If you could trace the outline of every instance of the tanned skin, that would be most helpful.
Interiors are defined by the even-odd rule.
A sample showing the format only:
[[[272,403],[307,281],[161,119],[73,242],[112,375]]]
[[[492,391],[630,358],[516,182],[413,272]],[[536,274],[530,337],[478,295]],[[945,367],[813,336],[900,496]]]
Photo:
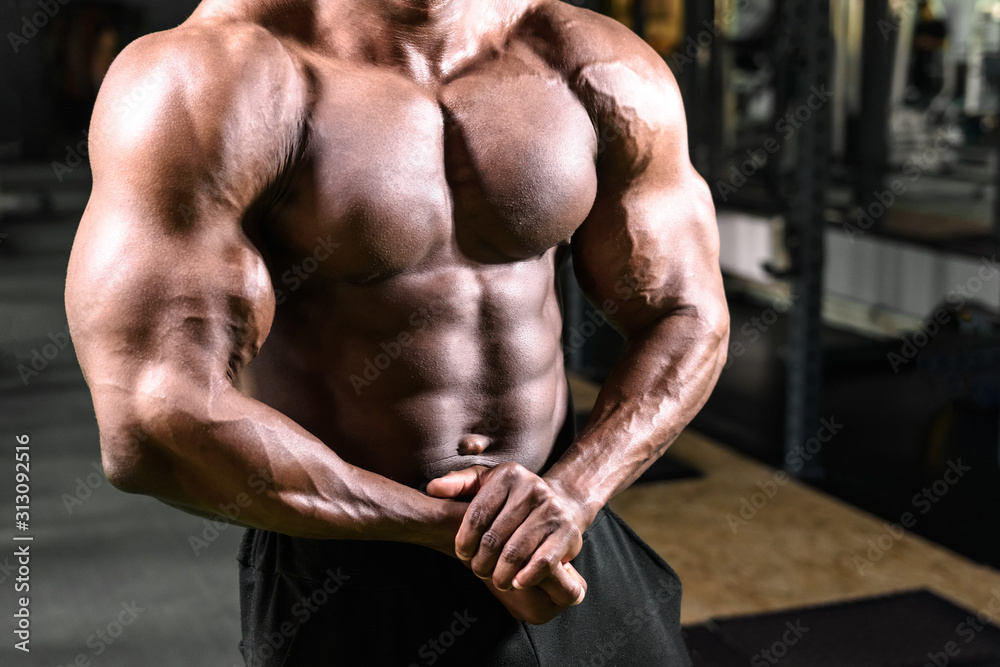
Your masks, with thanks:
[[[183,26],[136,40],[117,59],[102,86],[90,133],[94,188],[70,258],[66,299],[73,340],[93,396],[106,472],[116,488],[149,495],[196,515],[215,516],[256,479],[270,480],[235,522],[307,538],[386,540],[422,545],[463,559],[516,618],[542,624],[583,598],[587,585],[570,564],[598,510],[659,457],[706,401],[724,363],[729,324],[718,261],[718,238],[710,192],[690,164],[681,99],[668,67],[640,39],[610,19],[551,0],[205,0]],[[556,248],[570,243],[578,282],[629,340],[626,351],[603,388],[587,425],[566,454],[540,478],[565,414],[566,387],[555,276]]]

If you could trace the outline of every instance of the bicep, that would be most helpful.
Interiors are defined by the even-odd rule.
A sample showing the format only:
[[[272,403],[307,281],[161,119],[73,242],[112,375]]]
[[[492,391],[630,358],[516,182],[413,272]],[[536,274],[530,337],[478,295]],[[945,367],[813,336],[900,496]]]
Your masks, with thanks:
[[[693,314],[716,320],[726,308],[718,262],[719,242],[714,206],[709,188],[690,163],[682,102],[673,77],[659,58],[647,59],[640,55],[613,65],[602,64],[587,71],[585,89],[611,137],[598,163],[599,193],[591,213],[572,238],[574,266],[580,285],[629,335],[670,314]]]
[[[220,379],[230,378],[256,354],[269,329],[274,310],[274,297],[263,261],[233,220],[176,232],[169,224],[105,199],[96,191],[78,232],[68,272],[66,298],[70,326],[84,372],[92,386],[115,385],[133,392],[158,372],[171,375],[182,371],[190,380],[207,386]]]
[[[244,238],[236,220],[218,217],[211,221],[199,218],[179,232],[171,222],[107,197],[98,187],[94,192],[74,243],[67,280],[66,305],[74,346],[90,390],[99,427],[104,468],[113,484],[121,490],[170,496],[167,488],[186,474],[177,456],[183,446],[186,455],[197,456],[200,450],[192,434],[205,434],[213,416],[225,414],[223,397],[234,390],[231,384],[240,367],[251,360],[266,336],[274,310],[274,299],[262,260]]]
[[[717,305],[723,292],[718,263],[719,242],[711,196],[705,183],[694,173],[690,178],[669,188],[635,185],[617,196],[600,199],[573,239],[574,267],[580,286],[596,303],[601,304],[626,333],[630,334],[669,314],[681,311],[711,312]]]
[[[719,261],[719,239],[713,200],[708,186],[692,166],[686,152],[678,151],[678,144],[660,140],[651,146],[642,168],[628,178],[608,177],[590,214],[573,238],[574,267],[581,286],[598,304],[606,304],[605,308],[626,334],[630,334],[671,313],[694,314],[712,320],[722,317],[725,305]]]
[[[123,55],[105,81],[94,114],[90,138],[94,188],[75,240],[68,272],[66,294],[67,313],[83,370],[96,395],[101,387],[116,387],[129,393],[156,383],[158,377],[183,377],[206,387],[233,375],[255,355],[269,329],[274,309],[273,291],[263,260],[242,230],[242,220],[266,176],[254,177],[268,162],[259,159],[233,160],[229,167],[242,171],[242,180],[229,179],[218,161],[226,151],[227,123],[186,103],[193,85],[169,70],[176,65],[156,43]],[[116,101],[142,72],[160,73],[158,86],[124,118]]]

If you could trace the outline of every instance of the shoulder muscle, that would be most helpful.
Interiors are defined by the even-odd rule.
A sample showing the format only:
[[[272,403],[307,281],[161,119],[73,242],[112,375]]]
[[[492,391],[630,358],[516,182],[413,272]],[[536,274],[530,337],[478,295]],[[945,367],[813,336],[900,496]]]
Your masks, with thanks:
[[[294,64],[278,40],[259,27],[248,24],[228,23],[217,25],[186,26],[141,38],[130,45],[116,60],[103,83],[93,117],[90,136],[96,195],[106,190],[119,197],[140,196],[147,202],[173,198],[183,192],[214,191],[237,206],[246,205],[274,178],[299,141],[305,87]]]
[[[649,46],[629,29],[614,19],[558,2],[546,2],[541,10],[556,51],[553,57],[567,81],[591,115],[606,153],[604,158],[615,173],[636,174],[647,168],[654,154],[671,156],[686,162],[687,142],[683,103],[674,77],[664,60]]]

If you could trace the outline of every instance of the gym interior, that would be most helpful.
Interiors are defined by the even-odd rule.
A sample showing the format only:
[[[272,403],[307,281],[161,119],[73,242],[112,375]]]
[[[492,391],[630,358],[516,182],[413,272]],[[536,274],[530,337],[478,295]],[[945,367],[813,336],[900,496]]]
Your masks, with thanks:
[[[574,0],[572,4],[611,16],[645,39],[669,64],[684,96],[691,161],[713,191],[731,328],[727,362],[709,402],[663,457],[612,506],[679,574],[684,584],[682,623],[692,662],[699,667],[738,665],[1000,665],[1000,264],[996,263],[1000,235],[1000,0]],[[70,247],[91,191],[87,131],[98,87],[116,55],[136,37],[180,25],[198,4],[192,0],[11,0],[0,5],[0,430],[3,458],[0,600],[6,620],[0,658],[3,665],[242,665],[235,557],[242,529],[179,512],[149,497],[124,494],[105,478],[93,405],[70,341],[63,297]],[[584,422],[625,341],[579,289],[570,264],[562,270],[563,346],[578,422]],[[17,541],[14,454],[22,435],[30,436],[31,541]],[[17,549],[31,544],[30,654],[15,649]],[[590,664],[617,664],[611,646]]]

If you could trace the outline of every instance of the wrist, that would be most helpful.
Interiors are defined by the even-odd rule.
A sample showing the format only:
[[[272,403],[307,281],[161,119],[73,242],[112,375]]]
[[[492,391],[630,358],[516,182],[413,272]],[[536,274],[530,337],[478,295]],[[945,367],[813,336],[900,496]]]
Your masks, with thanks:
[[[415,528],[415,533],[411,542],[440,552],[453,558],[457,558],[455,551],[455,544],[456,536],[463,520],[468,503],[449,500],[427,499],[431,501],[427,519]]]
[[[547,474],[543,478],[555,492],[572,505],[577,524],[582,534],[591,524],[600,510],[606,503],[593,493],[589,485],[569,481],[556,474]]]

